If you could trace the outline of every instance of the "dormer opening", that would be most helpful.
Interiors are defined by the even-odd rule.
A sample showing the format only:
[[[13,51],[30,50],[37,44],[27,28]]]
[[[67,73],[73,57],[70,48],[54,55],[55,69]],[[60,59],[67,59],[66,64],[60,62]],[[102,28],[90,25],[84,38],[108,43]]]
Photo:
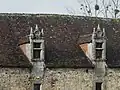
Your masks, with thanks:
[[[97,42],[96,44],[96,48],[102,48],[102,43],[101,42]]]
[[[33,42],[33,59],[40,59],[41,47],[42,45],[41,44],[43,43],[39,42]]]
[[[39,42],[36,43],[35,41],[33,44],[33,48],[41,48],[41,43]]]
[[[102,57],[102,49],[96,49],[96,59],[101,59]]]
[[[96,89],[94,90],[102,90],[102,82],[96,82]]]
[[[41,90],[40,86],[41,88],[41,84],[37,83],[39,84],[34,84],[34,90]]]
[[[39,59],[40,57],[40,50],[33,50],[33,59]]]

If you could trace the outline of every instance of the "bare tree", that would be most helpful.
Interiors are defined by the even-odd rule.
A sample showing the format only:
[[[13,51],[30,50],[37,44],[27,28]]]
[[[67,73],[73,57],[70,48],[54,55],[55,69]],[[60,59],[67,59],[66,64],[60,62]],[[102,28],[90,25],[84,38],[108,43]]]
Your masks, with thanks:
[[[80,0],[78,0],[78,2],[80,5],[80,11],[83,11],[83,14],[87,16],[92,16],[92,12],[93,14],[92,10],[91,5],[93,1],[84,0],[83,4],[82,2],[81,4]]]
[[[78,0],[79,6],[80,4],[79,12],[81,15],[93,17],[97,17],[101,16],[107,18],[112,18],[116,19],[120,17],[120,0],[81,0],[83,1],[79,0]],[[76,11],[72,9],[68,9],[66,10],[70,13],[71,10],[72,14],[76,13],[74,12]]]

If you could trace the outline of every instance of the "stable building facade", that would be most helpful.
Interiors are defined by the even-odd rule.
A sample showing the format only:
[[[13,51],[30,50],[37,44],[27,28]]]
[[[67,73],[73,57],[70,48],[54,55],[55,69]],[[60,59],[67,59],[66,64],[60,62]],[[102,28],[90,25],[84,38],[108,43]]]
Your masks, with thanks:
[[[99,23],[94,23],[94,18],[85,17],[57,15],[48,15],[16,14],[0,14],[0,48],[1,46],[0,53],[0,79],[1,83],[0,86],[0,90],[119,90],[120,88],[120,62],[119,57],[120,59],[119,50],[120,46],[119,45],[119,37],[120,33],[119,24],[113,23],[112,20],[103,20],[99,19]]]

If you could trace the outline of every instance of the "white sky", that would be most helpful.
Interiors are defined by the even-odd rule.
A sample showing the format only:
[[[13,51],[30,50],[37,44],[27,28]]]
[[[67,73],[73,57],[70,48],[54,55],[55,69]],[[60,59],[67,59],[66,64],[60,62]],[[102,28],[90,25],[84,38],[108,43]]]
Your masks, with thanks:
[[[68,13],[66,9],[66,7],[70,7],[77,8],[78,6],[77,0],[0,0],[1,4],[0,2],[0,10],[1,14],[3,12],[19,12],[24,13],[22,12],[31,13],[66,13],[66,14]]]
[[[72,14],[71,11],[74,12],[75,15],[79,15],[83,15],[83,13],[81,14],[79,8],[80,10],[80,3],[79,5],[78,0],[0,0],[0,13],[37,13],[42,14],[40,13],[52,14],[50,13],[55,14]],[[94,7],[95,4],[95,0],[87,0],[89,1],[93,1],[93,3],[91,4],[94,4],[94,5],[91,5],[91,8],[95,8]],[[84,0],[79,0],[81,4],[82,3],[83,3]],[[107,3],[111,0],[105,0]],[[97,3],[100,5],[103,5],[99,3]],[[101,1],[103,0],[99,0],[97,1]],[[68,9],[70,10],[67,10]]]

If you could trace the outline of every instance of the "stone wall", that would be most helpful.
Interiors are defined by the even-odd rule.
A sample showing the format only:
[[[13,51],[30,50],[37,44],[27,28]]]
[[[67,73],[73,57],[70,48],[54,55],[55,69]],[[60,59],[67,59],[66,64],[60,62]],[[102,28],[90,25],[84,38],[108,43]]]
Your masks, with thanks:
[[[106,78],[105,83],[106,81],[106,86],[105,90],[120,90],[120,68],[116,68],[112,69],[108,69],[107,72],[107,76],[104,78]]]
[[[84,68],[80,69],[70,69],[64,68],[62,69],[48,69],[45,71],[45,75],[44,79],[45,77],[43,84],[43,90],[92,90],[92,86],[93,84],[92,85],[93,81],[92,83],[93,75],[93,70],[91,69],[87,70],[89,69],[82,69]]]
[[[32,90],[30,79],[30,70],[26,68],[0,68],[0,90]]]
[[[45,71],[45,75],[43,84],[42,88],[44,88],[41,90],[93,90],[93,69],[84,69],[86,68],[78,69],[70,69],[63,68],[59,69],[48,69]],[[107,71],[105,78],[105,80],[103,84],[104,84],[104,89],[102,90],[120,90],[120,69],[116,68],[112,69],[108,68]]]
[[[62,68],[57,68],[55,69],[46,69],[42,86],[42,90],[93,90],[93,69],[81,68],[82,69]],[[34,80],[30,75],[30,70],[26,68],[0,68],[0,90],[33,90],[33,86]],[[120,90],[120,69],[116,68],[112,69],[108,68],[110,69],[107,69],[107,74],[106,72],[105,80],[104,84],[105,84],[104,90]]]

